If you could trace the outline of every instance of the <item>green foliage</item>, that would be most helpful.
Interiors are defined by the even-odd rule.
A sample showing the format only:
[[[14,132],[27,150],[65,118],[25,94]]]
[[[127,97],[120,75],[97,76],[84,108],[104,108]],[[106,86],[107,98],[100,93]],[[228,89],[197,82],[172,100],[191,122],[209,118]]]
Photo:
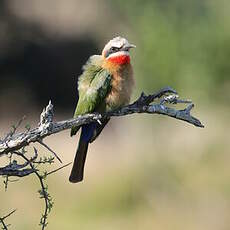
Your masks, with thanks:
[[[141,89],[146,89],[150,91],[160,88],[165,85],[169,85],[175,88],[180,92],[185,92],[191,96],[197,95],[200,98],[208,99],[213,93],[217,93],[217,99],[223,99],[227,102],[230,98],[229,90],[225,90],[230,84],[230,67],[229,63],[230,45],[230,13],[229,15],[230,3],[227,1],[207,1],[191,0],[187,1],[179,0],[166,1],[156,0],[135,1],[131,0],[121,1],[111,1],[111,3],[120,9],[121,13],[125,15],[129,22],[132,33],[135,37],[129,39],[136,42],[137,48],[134,53],[135,57],[135,70],[137,82],[137,86]]]

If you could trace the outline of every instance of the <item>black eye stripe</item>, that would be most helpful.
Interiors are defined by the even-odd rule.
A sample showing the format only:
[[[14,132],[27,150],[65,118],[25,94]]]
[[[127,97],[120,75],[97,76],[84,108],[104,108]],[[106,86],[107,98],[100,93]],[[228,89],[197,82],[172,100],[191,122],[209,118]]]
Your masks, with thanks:
[[[113,52],[116,52],[120,49],[116,47],[112,47],[109,49]]]
[[[120,49],[117,47],[112,47],[106,52],[105,57],[107,57],[111,54],[119,51]]]

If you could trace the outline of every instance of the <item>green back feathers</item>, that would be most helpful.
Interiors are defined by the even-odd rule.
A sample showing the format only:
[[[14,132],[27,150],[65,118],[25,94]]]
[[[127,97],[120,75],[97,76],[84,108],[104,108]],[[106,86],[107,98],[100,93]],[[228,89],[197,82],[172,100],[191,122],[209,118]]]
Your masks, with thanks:
[[[107,94],[110,90],[111,88],[110,83],[111,79],[111,75],[105,70],[101,69],[100,71],[95,72],[94,78],[86,82],[84,81],[79,82],[79,99],[75,114],[75,116],[82,114],[90,113],[96,111],[101,107],[101,104],[106,101],[104,101]]]
[[[78,81],[79,100],[75,112],[74,117],[77,117],[78,115],[95,112],[97,111],[104,112],[105,108],[105,99],[107,95],[111,89],[111,74],[106,70],[101,67],[102,63],[102,56],[94,55],[88,60],[86,64],[83,68],[83,72]],[[71,135],[75,135],[79,128],[74,126],[71,131]]]

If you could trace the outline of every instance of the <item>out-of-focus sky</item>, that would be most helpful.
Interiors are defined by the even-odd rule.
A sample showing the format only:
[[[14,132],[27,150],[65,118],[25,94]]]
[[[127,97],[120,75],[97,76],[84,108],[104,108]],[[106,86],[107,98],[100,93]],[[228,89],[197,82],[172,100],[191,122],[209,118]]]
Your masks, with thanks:
[[[136,84],[133,100],[143,91],[149,93],[168,85],[176,89],[183,98],[191,98],[195,104],[194,114],[205,124],[205,129],[199,129],[169,118],[156,116],[138,115],[113,120],[103,132],[98,140],[90,146],[86,167],[86,180],[82,184],[72,185],[67,182],[70,169],[66,169],[49,178],[50,190],[55,200],[54,209],[51,213],[48,229],[140,229],[228,229],[230,224],[229,167],[229,138],[230,64],[230,2],[223,0],[164,0],[128,0],[124,1],[100,0],[42,0],[38,1],[22,0],[1,0],[0,5],[0,136],[4,136],[11,126],[25,114],[28,118],[27,122],[33,126],[37,124],[40,112],[51,98],[55,108],[55,119],[71,118],[77,99],[76,84],[82,66],[91,54],[99,54],[108,40],[119,35],[126,37],[130,42],[136,44],[137,48],[131,51],[131,58],[134,68]],[[40,200],[36,199],[38,186],[32,179],[23,179],[16,183],[10,184],[8,192],[4,192],[3,183],[0,188],[0,216],[17,207],[17,212],[11,217],[12,229],[38,229],[38,220],[40,216]],[[47,144],[59,153],[64,162],[72,161],[78,138],[70,138],[68,131],[46,139]],[[40,149],[41,154],[48,154],[44,149]]]

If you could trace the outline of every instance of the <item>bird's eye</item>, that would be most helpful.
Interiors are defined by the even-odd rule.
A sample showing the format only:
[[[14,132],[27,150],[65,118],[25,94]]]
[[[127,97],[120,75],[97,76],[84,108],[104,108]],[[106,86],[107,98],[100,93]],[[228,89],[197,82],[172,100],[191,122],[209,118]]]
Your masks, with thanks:
[[[120,49],[116,47],[111,47],[110,51],[111,50],[112,52],[116,52]]]

